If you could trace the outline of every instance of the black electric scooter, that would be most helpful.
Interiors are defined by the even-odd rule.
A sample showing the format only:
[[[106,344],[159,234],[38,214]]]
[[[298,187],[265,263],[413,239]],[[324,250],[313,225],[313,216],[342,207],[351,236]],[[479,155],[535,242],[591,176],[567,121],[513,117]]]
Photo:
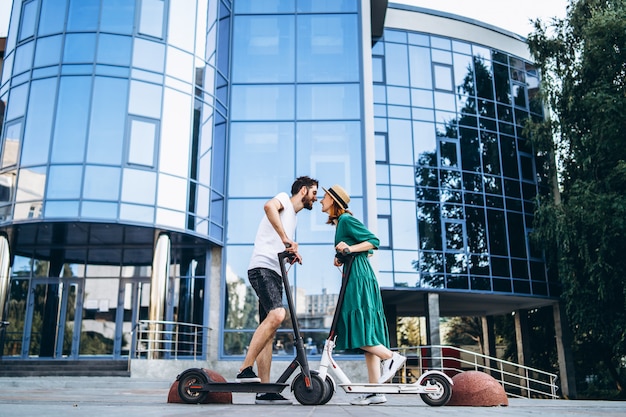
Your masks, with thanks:
[[[202,403],[210,392],[239,392],[262,393],[280,393],[288,386],[287,381],[292,374],[300,367],[301,371],[291,382],[291,388],[297,401],[304,405],[316,405],[321,403],[327,395],[327,386],[315,371],[310,370],[304,344],[297,321],[292,294],[285,265],[286,261],[292,265],[297,261],[296,257],[293,253],[285,251],[278,254],[282,278],[293,328],[296,352],[296,356],[275,383],[251,383],[215,382],[200,368],[190,368],[178,375],[176,379],[179,383],[178,388],[178,393],[182,401],[186,403]]]

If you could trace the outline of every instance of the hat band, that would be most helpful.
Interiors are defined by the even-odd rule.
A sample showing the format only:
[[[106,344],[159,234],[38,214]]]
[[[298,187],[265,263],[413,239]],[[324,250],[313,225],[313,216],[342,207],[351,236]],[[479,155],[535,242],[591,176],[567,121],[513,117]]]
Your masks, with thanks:
[[[346,209],[348,206],[346,202],[331,188],[329,188],[328,191],[341,206],[341,208]]]

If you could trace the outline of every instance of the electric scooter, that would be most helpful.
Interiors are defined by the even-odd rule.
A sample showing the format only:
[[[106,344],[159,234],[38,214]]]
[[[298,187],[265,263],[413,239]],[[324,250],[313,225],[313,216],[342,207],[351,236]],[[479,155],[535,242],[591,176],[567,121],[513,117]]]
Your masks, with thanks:
[[[175,378],[179,382],[178,393],[182,401],[186,403],[202,403],[210,392],[239,392],[262,393],[281,393],[288,385],[287,380],[300,367],[301,373],[294,377],[291,383],[291,388],[297,401],[304,405],[313,405],[320,404],[327,395],[327,386],[322,379],[318,376],[316,371],[311,371],[309,366],[303,339],[300,332],[294,306],[293,298],[288,278],[288,272],[285,267],[286,261],[293,265],[297,260],[295,254],[286,251],[278,254],[282,278],[293,328],[296,352],[296,356],[275,383],[255,383],[217,382],[212,380],[201,368],[191,368],[184,371]]]
[[[388,394],[419,394],[426,404],[432,406],[443,406],[451,399],[453,381],[445,373],[435,370],[429,370],[425,372],[413,383],[386,383],[382,384],[372,383],[352,383],[334,359],[332,355],[335,345],[337,323],[342,306],[354,256],[347,249],[337,254],[337,258],[343,263],[342,284],[329,335],[325,343],[317,376],[324,381],[327,387],[326,395],[320,404],[324,404],[330,400],[336,389],[336,383],[328,373],[330,369],[339,382],[339,386],[348,394],[367,394],[371,393]]]

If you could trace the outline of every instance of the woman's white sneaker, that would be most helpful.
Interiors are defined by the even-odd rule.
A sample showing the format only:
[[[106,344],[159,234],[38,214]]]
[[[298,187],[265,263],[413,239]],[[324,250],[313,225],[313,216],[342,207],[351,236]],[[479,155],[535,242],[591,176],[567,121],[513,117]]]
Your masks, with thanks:
[[[350,402],[350,404],[355,405],[363,405],[378,404],[382,404],[387,402],[385,395],[381,394],[371,393],[373,394],[365,394],[361,395]]]
[[[393,356],[389,359],[382,361],[382,372],[381,376],[378,381],[379,384],[385,383],[391,379],[395,374],[403,365],[406,361],[406,357],[403,356],[396,352],[393,352]]]

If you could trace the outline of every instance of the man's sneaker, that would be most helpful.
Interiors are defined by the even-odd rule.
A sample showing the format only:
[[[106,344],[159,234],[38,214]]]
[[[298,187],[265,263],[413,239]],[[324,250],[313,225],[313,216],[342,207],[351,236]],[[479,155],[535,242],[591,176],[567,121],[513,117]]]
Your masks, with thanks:
[[[268,393],[264,394],[256,394],[255,404],[281,405],[291,405],[292,401],[277,393]]]
[[[390,380],[394,376],[398,369],[402,367],[406,360],[406,357],[403,356],[396,352],[393,352],[392,358],[382,361],[382,373],[379,379],[378,383],[381,384],[386,382]]]
[[[385,395],[372,393],[373,394],[364,394],[356,398],[350,402],[353,405],[363,405],[378,404],[382,404],[387,402]]]
[[[256,375],[252,368],[252,366],[250,366],[239,372],[239,373],[236,377],[236,382],[241,383],[259,383],[261,382],[260,378]]]

